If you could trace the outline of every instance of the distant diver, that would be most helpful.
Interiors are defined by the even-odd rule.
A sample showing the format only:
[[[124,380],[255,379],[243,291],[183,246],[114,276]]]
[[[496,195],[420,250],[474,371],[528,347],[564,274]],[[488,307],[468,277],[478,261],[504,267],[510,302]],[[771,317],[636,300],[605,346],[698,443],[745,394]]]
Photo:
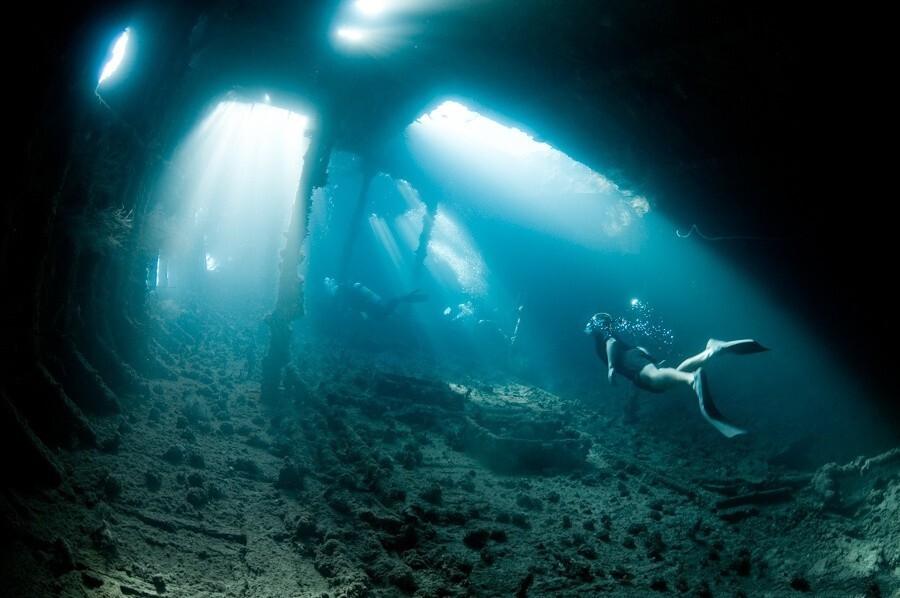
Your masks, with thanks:
[[[416,303],[428,301],[429,296],[418,289],[404,295],[388,298],[384,298],[359,282],[351,283],[339,283],[327,276],[324,281],[325,287],[329,295],[333,297],[338,304],[345,309],[357,312],[366,319],[370,318],[378,320],[388,318],[401,302]]]
[[[516,308],[516,320],[511,333],[507,334],[502,324],[494,320],[482,319],[478,319],[478,325],[493,332],[497,337],[502,339],[505,343],[511,347],[515,345],[518,335],[524,309],[524,305],[521,305]]]
[[[600,312],[593,315],[583,331],[594,338],[596,352],[607,367],[607,377],[610,384],[615,384],[614,377],[616,373],[630,380],[636,387],[655,393],[661,393],[682,384],[688,385],[697,396],[701,413],[708,422],[725,436],[730,438],[747,432],[727,421],[714,404],[702,366],[709,358],[720,353],[751,354],[770,350],[751,339],[724,341],[709,339],[705,350],[685,360],[675,368],[658,366],[659,361],[644,348],[627,343],[613,328],[613,318],[607,313]]]

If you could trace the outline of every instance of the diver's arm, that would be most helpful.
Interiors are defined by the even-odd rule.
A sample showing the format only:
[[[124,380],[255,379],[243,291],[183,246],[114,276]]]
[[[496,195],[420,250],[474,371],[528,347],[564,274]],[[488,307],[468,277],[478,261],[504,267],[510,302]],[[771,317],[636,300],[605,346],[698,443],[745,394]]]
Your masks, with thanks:
[[[615,379],[614,356],[617,350],[617,344],[618,342],[614,337],[610,336],[606,342],[606,347],[608,370],[608,380],[611,385],[615,385]]]

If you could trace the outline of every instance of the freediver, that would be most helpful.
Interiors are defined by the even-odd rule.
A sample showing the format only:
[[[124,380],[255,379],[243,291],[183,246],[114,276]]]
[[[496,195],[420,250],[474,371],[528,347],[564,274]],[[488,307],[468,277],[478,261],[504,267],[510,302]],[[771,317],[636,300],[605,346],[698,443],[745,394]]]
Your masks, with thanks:
[[[659,367],[659,361],[644,348],[625,341],[613,327],[613,318],[607,313],[601,312],[593,315],[583,331],[594,338],[596,353],[607,367],[607,377],[610,384],[615,385],[615,373],[628,379],[638,388],[655,393],[661,393],[681,385],[688,385],[698,398],[700,410],[705,419],[722,434],[730,438],[747,432],[727,421],[714,404],[702,366],[713,356],[722,353],[751,354],[770,350],[752,339],[725,341],[710,339],[703,351],[686,359],[676,367]]]

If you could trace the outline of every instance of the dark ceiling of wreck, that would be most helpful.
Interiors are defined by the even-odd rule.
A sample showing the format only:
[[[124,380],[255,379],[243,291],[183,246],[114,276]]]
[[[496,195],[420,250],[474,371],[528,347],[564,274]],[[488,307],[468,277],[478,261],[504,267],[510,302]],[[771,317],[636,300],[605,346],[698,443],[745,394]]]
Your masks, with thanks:
[[[806,212],[811,137],[819,126],[812,108],[822,103],[812,79],[823,56],[803,35],[799,18],[758,3],[679,2],[614,2],[529,0],[515,3],[457,0],[404,17],[412,33],[385,56],[339,55],[325,38],[338,4],[332,0],[304,2],[187,2],[163,9],[151,3],[96,2],[90,14],[72,14],[35,26],[38,39],[54,34],[53,25],[61,28],[59,40],[98,46],[125,21],[149,21],[170,49],[152,51],[174,67],[165,75],[175,80],[187,60],[190,72],[179,92],[185,118],[196,118],[194,100],[207,103],[212,89],[248,91],[264,82],[267,90],[279,88],[286,98],[315,103],[326,100],[337,129],[337,145],[383,160],[385,145],[441,94],[459,94],[480,103],[506,121],[534,128],[532,132],[582,162],[647,195],[682,224],[696,223],[725,234],[782,237],[807,233],[811,224]],[[48,60],[57,55],[47,47]],[[86,29],[68,29],[78,23]]]
[[[6,202],[3,259],[7,327],[36,331],[56,316],[30,307],[54,279],[46,264],[53,254],[42,245],[52,234],[51,225],[73,193],[63,190],[79,168],[93,168],[83,146],[105,122],[137,140],[118,167],[132,175],[116,192],[137,197],[143,176],[153,170],[148,154],[163,158],[215,93],[248,93],[263,81],[286,101],[311,106],[332,126],[335,146],[370,158],[379,168],[415,179],[408,163],[395,157],[393,143],[404,127],[444,93],[468,97],[502,120],[533,127],[536,136],[648,198],[685,232],[694,224],[706,235],[731,238],[720,249],[793,307],[821,324],[824,338],[847,338],[847,360],[871,381],[886,378],[888,352],[865,350],[865,344],[880,346],[885,326],[881,306],[890,276],[863,274],[860,268],[883,267],[889,251],[885,219],[874,216],[858,190],[840,175],[845,146],[835,141],[850,128],[838,98],[856,77],[847,72],[839,93],[823,80],[833,53],[810,15],[790,12],[772,2],[529,0],[517,2],[451,1],[406,17],[416,34],[385,56],[338,56],[329,49],[324,34],[338,5],[334,0],[270,1],[116,2],[69,3],[51,16],[39,5],[24,7],[22,38],[31,44],[14,72],[35,91],[18,95],[26,113],[17,126],[20,165],[16,200]],[[143,47],[153,62],[166,65],[106,101],[116,109],[101,119],[93,115],[96,53],[127,21],[144,23]],[[851,144],[851,158],[858,161],[860,144]],[[11,348],[22,351],[25,334]],[[855,121],[872,118],[856,110]]]

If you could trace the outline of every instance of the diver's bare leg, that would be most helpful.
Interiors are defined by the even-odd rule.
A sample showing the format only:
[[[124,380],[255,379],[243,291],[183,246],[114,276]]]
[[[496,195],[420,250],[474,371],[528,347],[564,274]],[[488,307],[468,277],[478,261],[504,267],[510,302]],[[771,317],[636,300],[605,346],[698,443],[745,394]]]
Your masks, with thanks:
[[[686,359],[676,367],[677,370],[685,372],[690,372],[695,370],[704,364],[715,353],[715,349],[708,344],[705,350],[693,356]]]

